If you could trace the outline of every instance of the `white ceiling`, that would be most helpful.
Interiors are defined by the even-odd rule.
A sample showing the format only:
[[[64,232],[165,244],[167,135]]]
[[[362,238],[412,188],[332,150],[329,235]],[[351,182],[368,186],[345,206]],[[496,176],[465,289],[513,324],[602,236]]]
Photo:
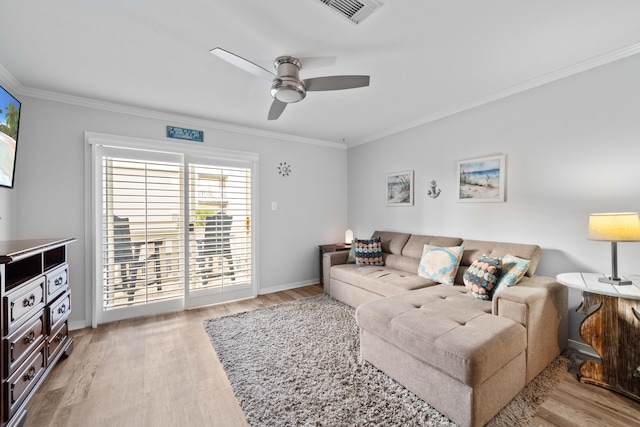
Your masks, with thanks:
[[[640,0],[383,0],[384,5],[358,26],[313,0],[29,0],[1,0],[0,5],[0,65],[27,94],[51,92],[313,139],[354,145],[365,142],[640,51]],[[302,64],[301,78],[346,74],[370,74],[371,87],[340,91],[309,93],[301,103],[289,105],[278,121],[266,120],[271,101],[270,84],[211,55],[208,50],[219,46],[272,71],[274,58],[284,55],[312,58]]]

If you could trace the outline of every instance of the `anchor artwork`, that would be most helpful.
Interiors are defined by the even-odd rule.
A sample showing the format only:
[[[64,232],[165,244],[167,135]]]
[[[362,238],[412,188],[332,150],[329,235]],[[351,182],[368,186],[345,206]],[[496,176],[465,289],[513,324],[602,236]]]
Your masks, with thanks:
[[[432,180],[431,183],[431,188],[427,193],[430,197],[435,199],[436,198],[440,195],[441,191],[441,189],[437,188],[437,184],[435,180]]]

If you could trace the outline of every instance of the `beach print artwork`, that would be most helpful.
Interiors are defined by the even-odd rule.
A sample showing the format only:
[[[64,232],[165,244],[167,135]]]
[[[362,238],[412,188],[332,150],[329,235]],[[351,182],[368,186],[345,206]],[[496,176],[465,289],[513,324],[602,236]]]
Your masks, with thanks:
[[[504,201],[504,155],[495,156],[458,162],[459,188],[459,201],[499,202]]]
[[[387,206],[409,206],[413,205],[413,171],[406,171],[387,175],[386,200]]]

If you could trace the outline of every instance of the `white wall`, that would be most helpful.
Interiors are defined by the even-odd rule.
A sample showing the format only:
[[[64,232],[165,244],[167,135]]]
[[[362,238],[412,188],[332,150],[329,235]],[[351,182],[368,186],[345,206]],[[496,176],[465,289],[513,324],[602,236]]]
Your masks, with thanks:
[[[368,236],[377,229],[491,240],[539,244],[543,249],[543,258],[536,273],[553,276],[562,272],[579,271],[610,272],[610,245],[605,242],[593,242],[586,239],[588,216],[592,212],[640,211],[640,54],[514,96],[371,143],[349,149],[348,158],[349,200],[349,225],[357,236]],[[460,203],[456,201],[456,161],[497,153],[507,154],[506,203]],[[415,169],[415,207],[385,207],[385,173]],[[619,274],[640,274],[640,243],[623,243],[619,245]],[[570,338],[579,340],[578,329],[581,316],[573,312],[580,302],[579,292],[570,293]],[[432,178],[443,191],[438,199],[431,199],[426,195]]]
[[[345,149],[222,131],[210,128],[84,107],[23,96],[16,184],[17,210],[13,223],[18,226],[16,238],[75,237],[79,240],[70,245],[69,259],[71,274],[72,299],[77,302],[69,320],[75,327],[92,316],[81,306],[87,299],[86,287],[94,285],[85,283],[85,259],[90,253],[85,246],[85,193],[84,132],[88,131],[165,141],[166,124],[204,130],[206,145],[259,154],[260,293],[318,282],[318,245],[342,240],[346,226],[347,189],[345,185],[347,153]],[[279,175],[277,167],[285,161],[292,166],[292,174],[285,178]],[[278,211],[271,211],[271,201],[278,202]],[[0,191],[0,201],[7,197]]]
[[[15,217],[14,213],[16,209],[16,190],[3,187],[0,190],[0,241],[14,240],[15,236],[14,232],[15,230]]]

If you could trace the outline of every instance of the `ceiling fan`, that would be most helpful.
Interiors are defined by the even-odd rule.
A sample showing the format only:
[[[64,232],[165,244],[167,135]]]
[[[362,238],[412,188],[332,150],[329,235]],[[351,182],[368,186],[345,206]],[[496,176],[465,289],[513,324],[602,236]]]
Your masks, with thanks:
[[[271,90],[271,95],[274,99],[268,114],[268,120],[275,120],[279,118],[287,104],[298,102],[305,98],[307,91],[324,91],[348,89],[369,86],[370,76],[362,75],[347,75],[318,77],[301,80],[298,75],[303,63],[297,58],[289,56],[280,56],[274,62],[277,74],[271,72],[245,59],[218,47],[209,51],[214,55],[256,76],[272,81]]]

